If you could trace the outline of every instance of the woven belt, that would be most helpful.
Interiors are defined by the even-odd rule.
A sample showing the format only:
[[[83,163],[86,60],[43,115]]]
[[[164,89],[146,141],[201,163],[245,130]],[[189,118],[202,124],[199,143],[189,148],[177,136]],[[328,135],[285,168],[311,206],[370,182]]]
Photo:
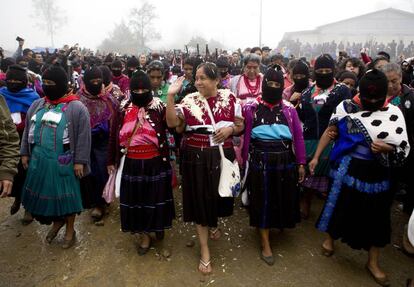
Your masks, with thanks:
[[[213,148],[218,146],[210,146],[210,142],[209,135],[199,134],[192,134],[184,137],[184,139],[185,145],[193,147],[202,148]],[[232,138],[227,138],[223,145],[224,149],[225,148],[233,147]]]
[[[153,158],[160,155],[159,150],[157,146],[152,144],[148,144],[150,145],[141,145],[129,147],[128,150],[126,157],[133,159],[148,159]]]

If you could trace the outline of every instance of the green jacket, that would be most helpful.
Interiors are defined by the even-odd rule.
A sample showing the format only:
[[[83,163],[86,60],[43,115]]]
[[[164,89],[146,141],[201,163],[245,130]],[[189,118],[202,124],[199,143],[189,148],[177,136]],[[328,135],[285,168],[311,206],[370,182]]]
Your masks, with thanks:
[[[11,115],[5,100],[0,94],[0,180],[9,180],[13,181],[14,176],[17,174],[17,165],[20,159],[19,152],[19,136],[16,130],[16,127],[11,118]]]

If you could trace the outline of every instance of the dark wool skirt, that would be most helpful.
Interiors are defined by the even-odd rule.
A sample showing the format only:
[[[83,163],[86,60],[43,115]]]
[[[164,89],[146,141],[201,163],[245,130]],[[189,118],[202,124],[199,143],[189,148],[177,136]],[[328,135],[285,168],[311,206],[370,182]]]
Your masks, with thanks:
[[[86,209],[97,207],[102,207],[106,205],[105,201],[102,197],[103,191],[109,176],[107,170],[108,137],[103,134],[105,133],[99,133],[92,136],[92,141],[90,161],[91,173],[85,177],[81,179],[81,190],[83,207]]]
[[[172,227],[172,221],[175,216],[175,210],[172,191],[171,180],[171,167],[169,162],[164,162],[160,155],[151,159],[134,159],[126,158],[125,161],[122,175],[120,191],[120,205],[121,225],[122,231],[135,233],[144,232],[155,232],[164,230]]]
[[[182,151],[181,156],[182,187],[183,189],[183,217],[185,222],[193,222],[204,226],[217,227],[218,217],[226,217],[232,215],[233,211],[234,199],[231,197],[220,197],[218,190],[220,175],[220,154],[218,148],[199,148],[186,146]],[[235,158],[234,148],[224,148],[225,157],[233,162]]]
[[[389,170],[381,165],[375,160],[366,160],[348,157],[345,157],[340,164],[331,170],[331,177],[330,188],[328,198],[317,224],[317,228],[328,233],[335,239],[340,239],[354,249],[362,249],[369,250],[370,247],[383,247],[390,243],[391,228],[390,217],[390,210],[392,202],[392,194],[390,191],[389,174]]]
[[[258,147],[259,144],[252,144],[250,149],[249,172],[247,182],[250,204],[249,203],[250,225],[252,226],[265,229],[272,228],[294,228],[296,223],[300,222],[299,193],[297,171],[293,153],[290,148],[278,145],[264,149]]]

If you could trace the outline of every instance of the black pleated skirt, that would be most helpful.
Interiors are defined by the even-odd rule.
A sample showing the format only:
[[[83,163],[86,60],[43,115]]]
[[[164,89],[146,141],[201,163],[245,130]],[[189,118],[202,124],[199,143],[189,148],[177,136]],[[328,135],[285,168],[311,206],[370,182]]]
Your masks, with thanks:
[[[220,162],[221,160],[219,151],[217,147],[209,148],[199,148],[186,146],[182,149],[181,158],[182,185],[183,193],[183,219],[187,222],[194,222],[203,226],[216,227],[219,217],[227,217],[233,214],[234,199],[231,197],[220,197],[218,190],[220,175]],[[224,148],[225,157],[233,162],[235,158],[234,148]]]
[[[255,227],[267,229],[272,228],[282,229],[295,227],[296,223],[300,222],[299,195],[297,168],[295,162],[295,158],[289,146],[285,147],[281,144],[271,145],[267,144],[267,149],[257,148],[252,144],[250,148],[249,169],[247,184],[250,204],[249,205],[250,225]]]
[[[391,230],[390,211],[392,200],[392,194],[389,188],[390,170],[380,164],[375,160],[366,160],[354,158],[350,158],[349,164],[345,175],[338,175],[344,168],[343,164],[338,165],[331,170],[330,186],[328,198],[317,223],[317,226],[320,230],[328,232],[334,239],[340,239],[354,249],[363,249],[368,250],[372,247],[383,247],[390,243]],[[343,181],[341,185],[335,184],[335,179],[339,178]]]
[[[122,175],[120,191],[120,205],[121,225],[122,231],[134,233],[163,231],[172,227],[172,221],[175,217],[175,210],[172,191],[171,178],[172,170],[169,162],[163,161],[161,155],[150,159],[134,159],[126,158]]]

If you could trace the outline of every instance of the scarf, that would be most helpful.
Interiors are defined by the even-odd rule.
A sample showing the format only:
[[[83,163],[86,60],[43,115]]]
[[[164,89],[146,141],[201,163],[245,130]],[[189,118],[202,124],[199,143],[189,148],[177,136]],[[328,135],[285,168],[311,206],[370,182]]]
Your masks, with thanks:
[[[27,113],[27,111],[31,105],[35,100],[39,99],[39,96],[33,89],[25,88],[16,93],[11,92],[6,88],[8,87],[1,87],[0,90],[0,94],[4,96],[5,99],[9,109],[11,113],[16,113],[20,112],[23,113]]]
[[[75,94],[72,93],[72,91],[68,91],[70,92],[66,94],[66,95],[62,97],[57,100],[49,100],[46,96],[45,98],[46,102],[53,105],[57,105],[63,103],[68,103],[72,101],[79,100],[79,97]]]
[[[365,137],[368,144],[370,144],[374,141],[380,140],[395,147],[397,157],[404,158],[408,156],[410,149],[408,142],[408,138],[406,130],[406,126],[404,117],[400,109],[393,105],[387,105],[381,109],[374,112],[361,110],[353,113],[351,110],[347,108],[351,106],[350,100],[345,100],[338,105],[335,112],[332,116],[330,122],[338,122],[345,118],[350,118],[354,124],[356,124],[364,134]],[[359,97],[354,98],[356,104],[360,105]],[[381,155],[385,159],[387,155]]]

